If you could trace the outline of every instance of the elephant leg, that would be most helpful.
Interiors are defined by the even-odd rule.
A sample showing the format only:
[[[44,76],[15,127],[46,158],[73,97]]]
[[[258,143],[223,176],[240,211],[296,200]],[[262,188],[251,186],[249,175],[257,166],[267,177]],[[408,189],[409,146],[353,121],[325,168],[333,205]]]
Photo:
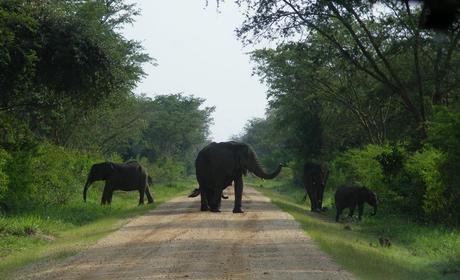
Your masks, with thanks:
[[[208,201],[211,213],[212,212],[221,212],[220,210],[221,196],[222,192],[218,190],[214,189],[210,189],[209,191],[208,189]]]
[[[322,212],[323,210],[323,205],[322,207],[323,200],[324,190],[325,188],[323,187],[325,186],[321,187],[319,191],[319,196],[318,207]]]
[[[315,203],[313,195],[313,192],[311,190],[307,190],[308,196],[309,196],[310,204],[311,211],[314,212],[315,210]]]
[[[107,195],[107,202],[110,206],[111,204],[113,195],[114,191],[115,190],[110,190]]]
[[[339,222],[339,218],[343,210],[342,208],[338,208],[337,206],[336,211],[336,219],[335,217],[336,222]]]
[[[319,193],[318,189],[315,188],[312,192],[312,206],[313,210],[312,211],[316,212],[320,212],[319,203]]]
[[[356,204],[354,204],[350,207],[349,211],[349,215],[347,216],[352,217],[353,217],[356,206]]]
[[[140,188],[139,191],[139,204],[137,205],[142,205],[144,204],[144,200],[145,188]]]
[[[148,185],[145,190],[146,195],[148,200],[149,205],[150,204],[154,202],[154,200],[149,190],[149,189]]]
[[[308,195],[306,192],[305,195],[303,197],[303,201],[306,201],[306,199]]]
[[[110,188],[111,188],[109,184],[107,183],[106,183],[103,190],[101,201],[101,205],[105,205],[108,201],[109,194],[110,192]]]
[[[239,175],[234,181],[235,202],[234,205],[233,213],[244,213],[244,212],[241,207],[242,200],[243,186],[243,182],[242,175]]]
[[[209,211],[208,198],[207,190],[203,190],[205,189],[200,187],[200,191],[201,207],[200,211]]]
[[[364,205],[363,203],[359,203],[358,206],[358,220],[361,220],[362,216],[363,213]]]

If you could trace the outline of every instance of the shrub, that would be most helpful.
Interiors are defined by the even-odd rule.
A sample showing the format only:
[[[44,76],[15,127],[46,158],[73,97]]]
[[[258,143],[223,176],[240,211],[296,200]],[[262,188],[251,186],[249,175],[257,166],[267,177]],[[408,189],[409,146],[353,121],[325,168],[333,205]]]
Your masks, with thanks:
[[[414,185],[418,186],[423,189],[422,192],[423,194],[419,202],[426,218],[433,219],[439,222],[447,211],[448,204],[445,195],[445,189],[441,179],[440,165],[444,159],[443,155],[440,151],[433,148],[428,148],[417,152],[408,159],[406,166],[406,168],[413,181]]]
[[[382,205],[388,205],[392,203],[401,201],[403,198],[389,186],[383,173],[378,157],[386,153],[390,153],[393,149],[388,145],[368,145],[360,149],[351,149],[336,157],[332,164],[331,181],[335,184],[351,183],[353,184],[365,186],[376,192]],[[333,177],[342,176],[342,182]]]
[[[0,148],[0,202],[4,201],[4,197],[8,189],[8,176],[5,170],[5,166],[10,159],[11,157],[6,151]]]
[[[12,152],[10,157],[7,160],[6,168],[4,170],[8,177],[8,183],[7,188],[4,194],[5,199],[11,207],[16,209],[31,208],[39,205],[60,204],[66,204],[74,194],[80,193],[90,167],[95,161],[95,157],[93,157],[81,152],[68,149],[47,143],[40,143],[32,150],[21,150]]]
[[[168,158],[163,158],[155,162],[150,169],[150,174],[154,181],[155,182],[167,183],[176,180],[185,176],[185,167],[184,163],[174,159]]]
[[[460,167],[460,111],[457,104],[457,107],[453,106],[452,111],[450,111],[444,107],[436,108],[437,111],[428,129],[428,143],[429,143],[444,153],[443,158],[439,164],[441,180],[445,187],[445,198],[447,201],[447,211],[444,219],[447,221],[460,224]]]

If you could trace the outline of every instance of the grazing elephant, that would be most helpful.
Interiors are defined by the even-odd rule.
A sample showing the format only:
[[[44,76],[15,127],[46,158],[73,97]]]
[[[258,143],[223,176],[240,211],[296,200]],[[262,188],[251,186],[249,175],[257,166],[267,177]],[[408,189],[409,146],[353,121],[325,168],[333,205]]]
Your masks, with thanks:
[[[201,211],[205,211],[220,212],[221,199],[223,190],[234,181],[235,199],[233,213],[242,213],[241,204],[243,189],[243,174],[246,175],[248,171],[263,179],[274,179],[280,172],[282,167],[281,163],[273,173],[266,173],[262,168],[253,149],[246,144],[233,141],[230,142],[212,143],[203,148],[198,155],[195,162],[197,180],[199,184],[199,190],[201,197]]]
[[[306,193],[303,200],[306,200],[307,194],[310,199],[312,212],[320,212],[323,210],[322,205],[325,186],[328,176],[328,170],[320,165],[313,163],[307,163],[304,165],[303,176],[303,182]]]
[[[84,189],[83,196],[84,201],[86,202],[86,196],[89,186],[95,181],[104,180],[105,184],[101,200],[101,204],[111,204],[113,192],[116,190],[130,191],[135,190],[139,190],[139,205],[144,204],[144,193],[147,195],[148,203],[153,203],[153,198],[150,193],[149,188],[149,184],[152,184],[152,180],[145,169],[136,161],[131,161],[123,164],[118,164],[110,162],[106,162],[95,164],[91,167]]]
[[[349,216],[352,217],[356,206],[358,206],[358,217],[360,221],[363,213],[364,206],[364,202],[366,202],[370,205],[374,207],[374,211],[371,216],[376,215],[377,211],[377,198],[375,193],[365,187],[360,187],[346,186],[346,185],[338,188],[335,193],[336,217],[336,221],[338,222],[343,209],[348,208],[350,209]]]

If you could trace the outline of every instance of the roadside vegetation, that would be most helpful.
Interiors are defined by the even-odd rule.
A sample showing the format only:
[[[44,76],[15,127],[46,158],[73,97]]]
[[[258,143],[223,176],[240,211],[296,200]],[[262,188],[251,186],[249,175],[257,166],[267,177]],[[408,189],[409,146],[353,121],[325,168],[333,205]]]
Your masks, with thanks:
[[[314,239],[316,243],[336,261],[360,279],[457,279],[460,275],[460,243],[459,239],[460,230],[434,224],[423,224],[414,222],[410,217],[388,212],[385,206],[379,210],[377,216],[370,216],[372,207],[366,206],[362,222],[358,222],[356,216],[352,219],[346,218],[340,223],[335,223],[335,210],[332,199],[334,186],[328,185],[325,195],[327,211],[320,214],[310,212],[309,202],[302,200],[304,193],[303,189],[285,180],[263,181],[256,179],[252,179],[250,184],[267,196],[279,207],[290,214],[300,223],[302,228]],[[379,240],[383,236],[392,244],[388,247],[381,246]],[[345,210],[344,217],[349,213]]]
[[[139,42],[126,39],[120,32],[124,25],[132,23],[139,11],[135,5],[122,0],[106,1],[22,1],[9,0],[0,2],[0,137],[0,276],[32,261],[51,259],[72,254],[119,227],[129,218],[152,209],[165,200],[181,193],[191,183],[186,180],[193,171],[193,162],[196,151],[207,143],[213,108],[203,106],[205,100],[180,93],[150,97],[134,94],[133,90],[145,74],[142,68],[145,63],[155,64],[155,60],[147,55]],[[137,160],[147,169],[154,182],[152,189],[155,200],[153,205],[138,206],[138,193],[115,192],[112,206],[100,206],[102,182],[89,189],[89,201],[83,204],[82,193],[87,174],[93,164],[105,161],[121,162]]]
[[[171,184],[159,184],[154,186],[153,193],[155,200],[154,204],[148,204],[138,207],[138,192],[116,192],[111,206],[100,206],[100,199],[102,192],[102,184],[98,184],[90,191],[90,197],[85,204],[79,196],[75,196],[65,205],[53,205],[30,210],[11,215],[0,217],[0,275],[2,279],[19,268],[31,262],[45,262],[73,255],[96,242],[96,241],[114,231],[127,222],[129,218],[145,213],[155,208],[160,204],[178,195],[190,190],[191,180],[179,180]]]
[[[460,31],[458,19],[450,29],[440,32],[424,29],[418,24],[421,14],[421,6],[407,1],[382,0],[373,5],[370,1],[265,1],[237,0],[238,3],[245,3],[248,16],[238,30],[239,39],[249,44],[267,39],[278,44],[272,48],[259,49],[253,52],[254,72],[268,87],[268,106],[265,118],[251,119],[238,139],[253,146],[264,166],[274,168],[280,161],[291,167],[283,169],[278,183],[262,182],[254,183],[265,187],[259,189],[284,210],[290,212],[325,251],[361,279],[458,279],[460,275],[460,232],[457,228],[460,224],[460,156],[460,112],[458,72],[460,68]],[[366,186],[377,194],[379,205],[376,217],[365,216],[362,222],[355,221],[338,224],[334,222],[333,193],[342,184]],[[317,163],[329,169],[324,205],[330,209],[322,215],[310,213],[302,199],[305,193],[301,182],[304,163]],[[392,244],[389,248],[380,246],[379,237],[387,238]]]

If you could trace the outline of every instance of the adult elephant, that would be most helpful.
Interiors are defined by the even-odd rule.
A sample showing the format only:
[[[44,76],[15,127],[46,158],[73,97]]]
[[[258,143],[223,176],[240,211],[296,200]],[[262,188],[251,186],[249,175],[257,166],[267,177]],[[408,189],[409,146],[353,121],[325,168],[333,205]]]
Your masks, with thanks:
[[[199,153],[195,162],[197,180],[199,184],[199,191],[201,198],[201,211],[205,211],[220,212],[220,207],[223,189],[230,185],[234,182],[235,199],[233,213],[243,213],[241,206],[242,195],[243,191],[243,181],[242,176],[247,174],[248,171],[263,179],[274,179],[280,172],[282,167],[281,163],[273,173],[266,173],[262,168],[253,149],[246,144],[233,141],[228,142],[212,143],[203,148]]]
[[[84,187],[83,196],[84,201],[86,202],[87,190],[92,183],[96,181],[104,180],[105,184],[101,200],[101,204],[111,204],[113,192],[116,190],[130,191],[137,190],[139,191],[139,205],[144,204],[144,194],[147,194],[148,203],[153,203],[153,198],[150,193],[149,188],[149,184],[152,184],[152,180],[145,169],[136,161],[131,161],[126,163],[120,164],[110,162],[106,162],[95,164],[91,167],[86,183]]]
[[[312,163],[305,163],[303,171],[303,182],[306,193],[303,200],[306,200],[307,194],[310,199],[311,209],[312,212],[321,212],[323,208],[322,207],[323,197],[325,186],[328,176],[328,170],[322,166],[318,164]]]

